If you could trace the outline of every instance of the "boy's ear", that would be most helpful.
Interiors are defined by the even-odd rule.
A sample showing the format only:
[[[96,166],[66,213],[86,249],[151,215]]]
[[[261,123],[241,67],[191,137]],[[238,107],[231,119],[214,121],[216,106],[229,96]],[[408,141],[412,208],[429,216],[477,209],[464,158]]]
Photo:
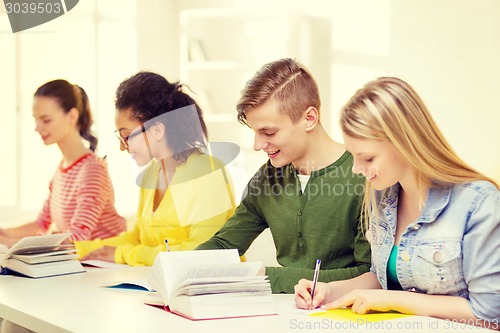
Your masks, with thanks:
[[[306,111],[304,115],[304,119],[306,124],[306,128],[305,126],[306,131],[310,131],[314,129],[318,123],[319,121],[319,114],[318,110],[314,107],[310,106]]]

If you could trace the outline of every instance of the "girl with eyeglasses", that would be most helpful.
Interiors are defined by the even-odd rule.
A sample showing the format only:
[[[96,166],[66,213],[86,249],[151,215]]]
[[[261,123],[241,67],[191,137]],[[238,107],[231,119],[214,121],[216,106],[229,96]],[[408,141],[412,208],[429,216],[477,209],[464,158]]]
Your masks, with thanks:
[[[122,82],[117,90],[115,99],[116,113],[115,122],[121,150],[127,151],[139,166],[144,166],[145,170],[137,179],[137,184],[140,188],[139,205],[132,230],[124,233],[117,237],[101,240],[75,243],[79,254],[83,259],[97,259],[131,265],[152,265],[157,254],[162,251],[191,250],[201,243],[209,239],[227,220],[233,214],[235,207],[231,184],[222,162],[211,155],[207,141],[207,131],[201,110],[194,100],[185,92],[182,84],[169,82],[159,74],[148,72],[140,72]]]

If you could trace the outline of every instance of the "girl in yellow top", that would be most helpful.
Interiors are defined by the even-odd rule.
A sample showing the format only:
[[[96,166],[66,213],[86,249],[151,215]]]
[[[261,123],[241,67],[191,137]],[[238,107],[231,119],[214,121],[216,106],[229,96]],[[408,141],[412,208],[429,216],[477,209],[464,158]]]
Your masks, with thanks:
[[[166,250],[190,250],[207,240],[221,227],[234,212],[235,206],[230,181],[221,161],[213,158],[207,151],[207,132],[200,108],[190,96],[183,92],[181,84],[168,82],[163,76],[149,72],[141,72],[120,83],[116,93],[116,133],[120,141],[120,150],[126,150],[139,166],[148,166],[137,181],[140,188],[140,198],[134,228],[115,237],[75,243],[79,256],[85,259],[96,259],[132,265],[152,265],[157,254]]]

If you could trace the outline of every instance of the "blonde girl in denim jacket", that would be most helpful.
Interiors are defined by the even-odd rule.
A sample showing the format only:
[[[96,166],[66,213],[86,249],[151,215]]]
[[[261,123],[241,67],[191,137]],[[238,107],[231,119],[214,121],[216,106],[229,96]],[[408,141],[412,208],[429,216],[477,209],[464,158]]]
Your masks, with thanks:
[[[499,329],[500,309],[500,193],[498,184],[473,169],[458,157],[444,138],[421,99],[409,84],[397,78],[383,77],[369,83],[359,90],[342,109],[340,122],[346,147],[354,157],[353,172],[365,175],[367,182],[364,203],[364,217],[372,251],[372,266],[370,272],[349,280],[321,283],[316,286],[312,306],[329,309],[350,306],[353,312],[363,314],[372,311],[390,311],[442,318],[495,329]],[[298,308],[310,308],[312,282],[304,279],[295,286],[296,304]]]

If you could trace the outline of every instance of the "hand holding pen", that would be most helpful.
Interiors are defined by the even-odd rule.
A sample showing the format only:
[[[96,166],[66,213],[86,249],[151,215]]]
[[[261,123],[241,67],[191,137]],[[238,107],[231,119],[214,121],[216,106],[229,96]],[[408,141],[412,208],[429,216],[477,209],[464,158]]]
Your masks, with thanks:
[[[327,283],[323,282],[319,282],[319,278],[321,261],[317,259],[312,281],[311,280],[303,278],[294,286],[295,296],[295,303],[297,308],[309,310],[314,309],[320,306],[321,307],[335,298],[335,291],[331,287],[332,282]]]
[[[317,259],[315,269],[312,284],[313,282],[311,293],[311,303],[309,309],[310,310],[314,309],[313,308],[313,303],[315,292],[316,287],[318,280],[321,263],[321,259]]]

